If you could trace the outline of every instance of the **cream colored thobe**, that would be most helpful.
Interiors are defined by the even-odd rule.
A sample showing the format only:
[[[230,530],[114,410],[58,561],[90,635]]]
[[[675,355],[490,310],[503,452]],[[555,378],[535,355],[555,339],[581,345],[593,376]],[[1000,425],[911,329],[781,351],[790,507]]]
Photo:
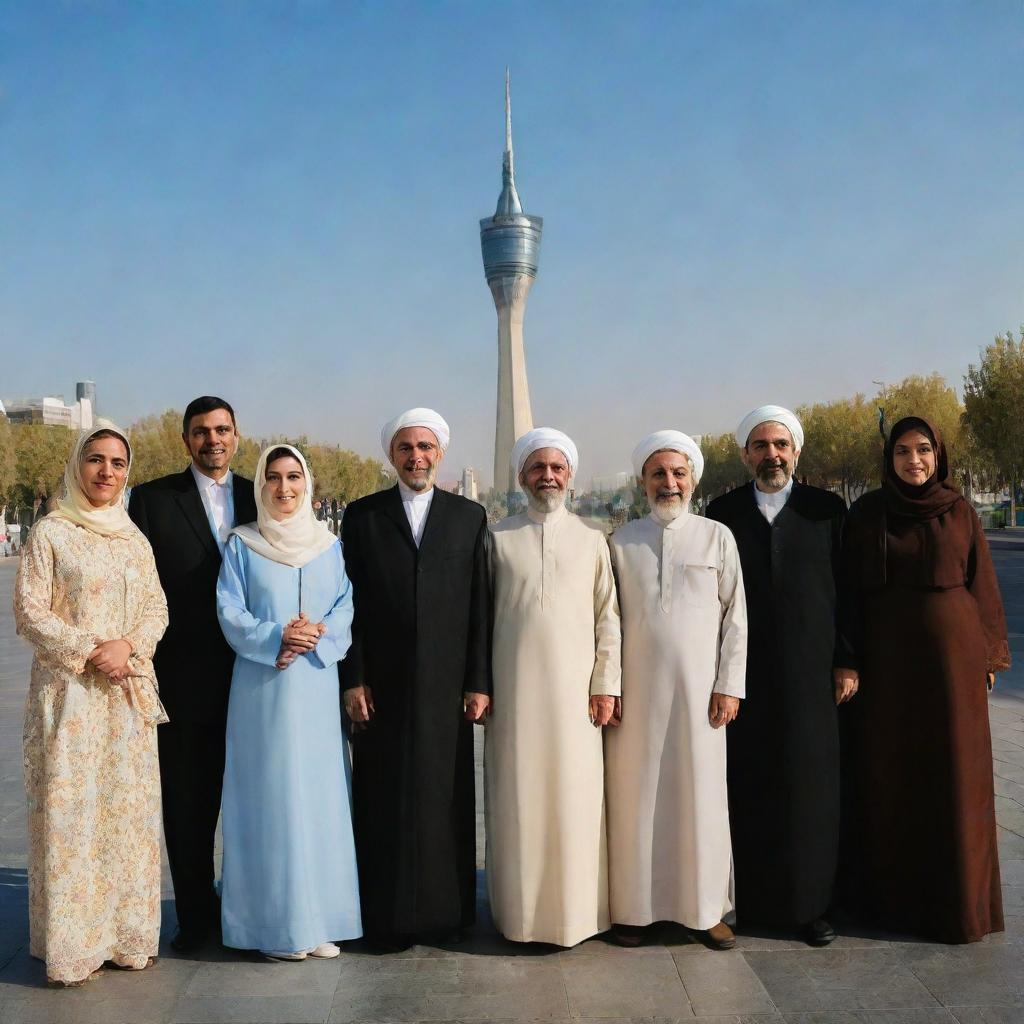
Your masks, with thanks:
[[[640,926],[661,920],[676,921],[694,929],[708,929],[733,907],[732,862],[726,778],[726,727],[712,728],[708,716],[711,692],[744,697],[746,646],[746,607],[739,557],[731,532],[719,523],[687,513],[666,526],[652,514],[617,529],[610,541],[621,605],[623,640],[623,714],[620,728],[606,731],[605,746],[609,833],[611,916],[615,923]]]
[[[539,941],[569,946],[609,927],[602,732],[589,719],[589,696],[620,693],[620,634],[618,610],[606,538],[601,531],[562,509],[546,514],[529,511],[494,526],[492,560],[494,599],[493,666],[494,671],[493,712],[486,729],[485,759],[488,885],[493,919],[500,932],[513,941]]]

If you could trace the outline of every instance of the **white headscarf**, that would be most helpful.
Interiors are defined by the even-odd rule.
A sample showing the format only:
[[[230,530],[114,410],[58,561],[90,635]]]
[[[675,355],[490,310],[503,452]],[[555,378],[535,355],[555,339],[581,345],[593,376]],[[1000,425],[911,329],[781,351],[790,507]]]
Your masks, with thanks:
[[[132,457],[131,446],[124,431],[110,422],[102,419],[96,421],[92,430],[80,434],[65,469],[62,494],[50,516],[67,520],[102,536],[130,537],[138,531],[128,516],[125,501],[125,486],[114,496],[107,505],[97,508],[90,503],[85,492],[81,466],[85,447],[101,432],[112,432],[125,443],[129,465],[125,478],[126,484],[130,472]]]
[[[255,527],[251,524],[235,527],[230,533],[238,536],[247,547],[270,560],[296,568],[300,568],[313,560],[336,543],[337,539],[324,522],[316,519],[312,508],[313,479],[303,456],[295,447],[285,444],[274,444],[265,449],[260,456],[254,480],[254,492],[257,509],[257,521]],[[282,520],[274,520],[263,494],[268,456],[277,449],[285,449],[300,463],[305,479],[305,492],[294,513]]]
[[[698,445],[689,435],[675,430],[662,430],[650,434],[637,445],[632,454],[632,464],[637,478],[642,477],[644,465],[649,457],[658,451],[667,450],[677,451],[689,457],[693,466],[694,487],[700,480],[704,467],[704,457]]]
[[[736,431],[735,436],[737,443],[741,449],[746,447],[751,432],[758,426],[767,422],[778,422],[784,426],[790,431],[796,449],[802,449],[804,441],[804,433],[799,420],[793,412],[783,407],[775,405],[765,405],[750,412],[741,422]]]
[[[543,448],[555,448],[564,454],[569,465],[570,476],[574,476],[578,465],[578,453],[576,445],[566,434],[552,428],[538,427],[521,436],[515,443],[511,456],[511,465],[518,478],[528,457],[534,452]]]
[[[400,430],[410,427],[424,427],[434,433],[441,451],[446,451],[450,440],[450,429],[448,423],[434,410],[423,407],[418,407],[406,411],[390,421],[381,430],[381,445],[389,461],[391,454],[391,443],[394,437]]]

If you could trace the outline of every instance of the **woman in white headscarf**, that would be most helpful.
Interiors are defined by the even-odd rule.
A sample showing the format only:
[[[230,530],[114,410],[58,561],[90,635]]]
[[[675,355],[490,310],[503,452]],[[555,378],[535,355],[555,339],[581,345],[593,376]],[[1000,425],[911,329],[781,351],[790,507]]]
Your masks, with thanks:
[[[123,969],[143,970],[158,953],[160,922],[160,793],[156,724],[168,720],[159,699],[151,658],[169,619],[149,542],[128,518],[123,497],[133,454],[126,435],[115,426],[102,424],[79,437],[65,470],[63,495],[50,515],[34,526],[24,550],[15,585],[14,608],[18,632],[35,648],[23,732],[28,803],[30,954],[45,961],[49,981],[66,986],[83,984],[106,962]]]
[[[230,947],[259,950],[278,961],[336,957],[340,951],[333,941],[355,938],[362,934],[351,811],[351,769],[342,730],[337,666],[351,643],[352,593],[339,542],[312,511],[313,480],[301,452],[289,445],[275,445],[262,452],[254,477],[257,523],[237,527],[229,537],[217,587],[218,616],[226,639],[237,654],[230,691],[222,816],[224,848],[222,903],[223,941]]]

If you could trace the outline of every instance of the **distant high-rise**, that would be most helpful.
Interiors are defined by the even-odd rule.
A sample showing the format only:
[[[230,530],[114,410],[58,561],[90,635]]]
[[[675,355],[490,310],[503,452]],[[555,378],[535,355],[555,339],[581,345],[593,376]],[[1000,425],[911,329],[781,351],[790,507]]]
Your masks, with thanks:
[[[511,452],[516,439],[533,427],[526,371],[523,337],[523,321],[528,293],[537,274],[543,219],[524,214],[515,185],[511,125],[509,72],[506,68],[505,97],[505,148],[503,162],[503,185],[494,216],[480,221],[480,236],[485,275],[493,297],[498,317],[498,350],[499,354],[494,473],[494,487],[501,492],[510,493],[516,489],[516,478],[510,467]]]
[[[94,381],[87,380],[85,381],[80,381],[76,383],[76,401],[87,399],[90,403],[93,414],[97,413],[96,396],[96,385]]]

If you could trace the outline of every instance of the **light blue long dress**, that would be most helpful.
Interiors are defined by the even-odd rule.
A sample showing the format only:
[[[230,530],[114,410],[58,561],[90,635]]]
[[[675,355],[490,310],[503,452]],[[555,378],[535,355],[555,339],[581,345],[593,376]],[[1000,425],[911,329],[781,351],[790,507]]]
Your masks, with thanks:
[[[234,948],[295,951],[310,949],[324,942],[358,937],[362,934],[351,810],[351,767],[342,731],[337,665],[350,645],[353,602],[340,544],[334,545],[300,569],[277,563],[247,548],[236,535],[227,544],[217,588],[218,615],[225,638],[237,654],[230,690],[222,813],[223,842],[222,923],[224,944]],[[324,621],[327,631],[314,651],[297,657],[284,671],[275,668],[285,624],[299,613],[301,607],[312,622]]]

